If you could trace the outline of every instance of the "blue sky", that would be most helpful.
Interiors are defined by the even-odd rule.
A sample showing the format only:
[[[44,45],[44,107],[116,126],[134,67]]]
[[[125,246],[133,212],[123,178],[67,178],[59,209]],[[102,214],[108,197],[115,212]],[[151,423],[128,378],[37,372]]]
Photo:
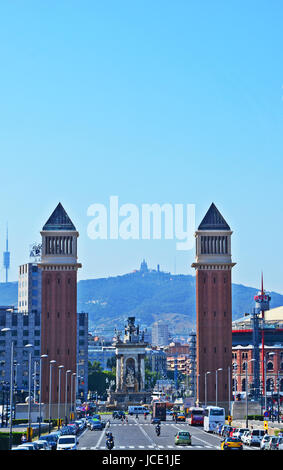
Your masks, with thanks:
[[[3,0],[0,6],[0,132],[1,184],[0,251],[5,245],[5,225],[9,223],[11,259],[10,280],[17,280],[18,265],[27,261],[31,242],[40,240],[39,231],[60,200],[79,230],[79,258],[83,264],[80,279],[122,274],[137,268],[144,257],[152,268],[158,264],[166,271],[195,274],[190,266],[194,258],[194,251],[176,252],[174,240],[90,240],[87,235],[87,208],[94,203],[108,204],[110,195],[117,195],[121,204],[166,203],[195,204],[197,225],[213,200],[233,230],[233,258],[237,264],[233,271],[233,282],[258,287],[263,269],[266,288],[283,293],[282,234],[282,202],[283,46],[282,27],[283,5],[281,1],[163,1],[91,0],[50,2]],[[0,280],[5,280],[1,269]]]

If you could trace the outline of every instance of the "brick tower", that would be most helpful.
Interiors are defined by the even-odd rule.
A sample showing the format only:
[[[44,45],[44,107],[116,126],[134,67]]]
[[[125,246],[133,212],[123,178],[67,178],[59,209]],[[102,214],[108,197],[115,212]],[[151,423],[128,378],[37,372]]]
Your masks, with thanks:
[[[76,374],[77,315],[77,269],[82,266],[77,262],[77,239],[79,235],[75,227],[60,202],[41,231],[42,241],[42,255],[40,265],[42,273],[42,303],[41,326],[41,354],[47,354],[48,358],[42,361],[42,403],[49,403],[49,383],[50,361],[56,361],[52,367],[52,379],[51,400],[53,404],[58,402],[58,383],[59,379],[58,368],[62,364],[64,373],[68,370]],[[60,403],[65,402],[65,382],[62,375],[61,384]],[[70,402],[70,380],[71,372],[67,377],[68,381],[67,392],[67,401]]]
[[[197,350],[196,354],[197,362],[197,398],[198,402],[204,404],[206,398],[207,404],[215,405],[217,400],[218,407],[227,404],[229,395],[229,369],[231,385],[232,361],[232,311],[231,288],[231,271],[234,264],[231,259],[231,239],[232,231],[214,204],[212,203],[209,209],[195,234],[196,240],[196,259],[192,265],[196,270],[196,316]]]

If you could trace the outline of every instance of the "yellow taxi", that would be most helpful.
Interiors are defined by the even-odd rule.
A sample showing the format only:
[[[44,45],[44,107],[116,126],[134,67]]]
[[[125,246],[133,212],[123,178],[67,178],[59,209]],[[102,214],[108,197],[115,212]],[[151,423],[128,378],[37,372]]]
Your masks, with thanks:
[[[221,443],[221,450],[242,450],[243,448],[243,444],[241,440],[237,438],[231,437],[226,437]]]
[[[178,413],[176,417],[176,421],[185,421],[186,417],[185,418],[185,413],[181,412],[179,413]]]

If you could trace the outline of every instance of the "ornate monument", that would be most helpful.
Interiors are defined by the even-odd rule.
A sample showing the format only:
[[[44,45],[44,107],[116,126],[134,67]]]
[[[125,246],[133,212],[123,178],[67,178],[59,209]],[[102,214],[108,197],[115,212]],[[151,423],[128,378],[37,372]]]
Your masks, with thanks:
[[[129,317],[125,326],[123,339],[121,339],[121,333],[115,330],[115,340],[113,344],[116,348],[116,387],[115,392],[109,392],[108,402],[112,404],[128,406],[130,404],[138,404],[150,402],[151,393],[145,390],[145,367],[144,363],[145,355],[145,349],[147,345],[144,340],[144,333],[140,331],[139,326],[135,326],[135,317]]]

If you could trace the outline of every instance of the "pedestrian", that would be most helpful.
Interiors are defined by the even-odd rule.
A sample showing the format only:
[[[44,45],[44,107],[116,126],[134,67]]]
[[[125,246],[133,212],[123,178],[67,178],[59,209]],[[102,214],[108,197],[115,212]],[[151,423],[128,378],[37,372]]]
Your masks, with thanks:
[[[27,441],[27,438],[24,432],[21,437],[21,442],[24,443]]]

